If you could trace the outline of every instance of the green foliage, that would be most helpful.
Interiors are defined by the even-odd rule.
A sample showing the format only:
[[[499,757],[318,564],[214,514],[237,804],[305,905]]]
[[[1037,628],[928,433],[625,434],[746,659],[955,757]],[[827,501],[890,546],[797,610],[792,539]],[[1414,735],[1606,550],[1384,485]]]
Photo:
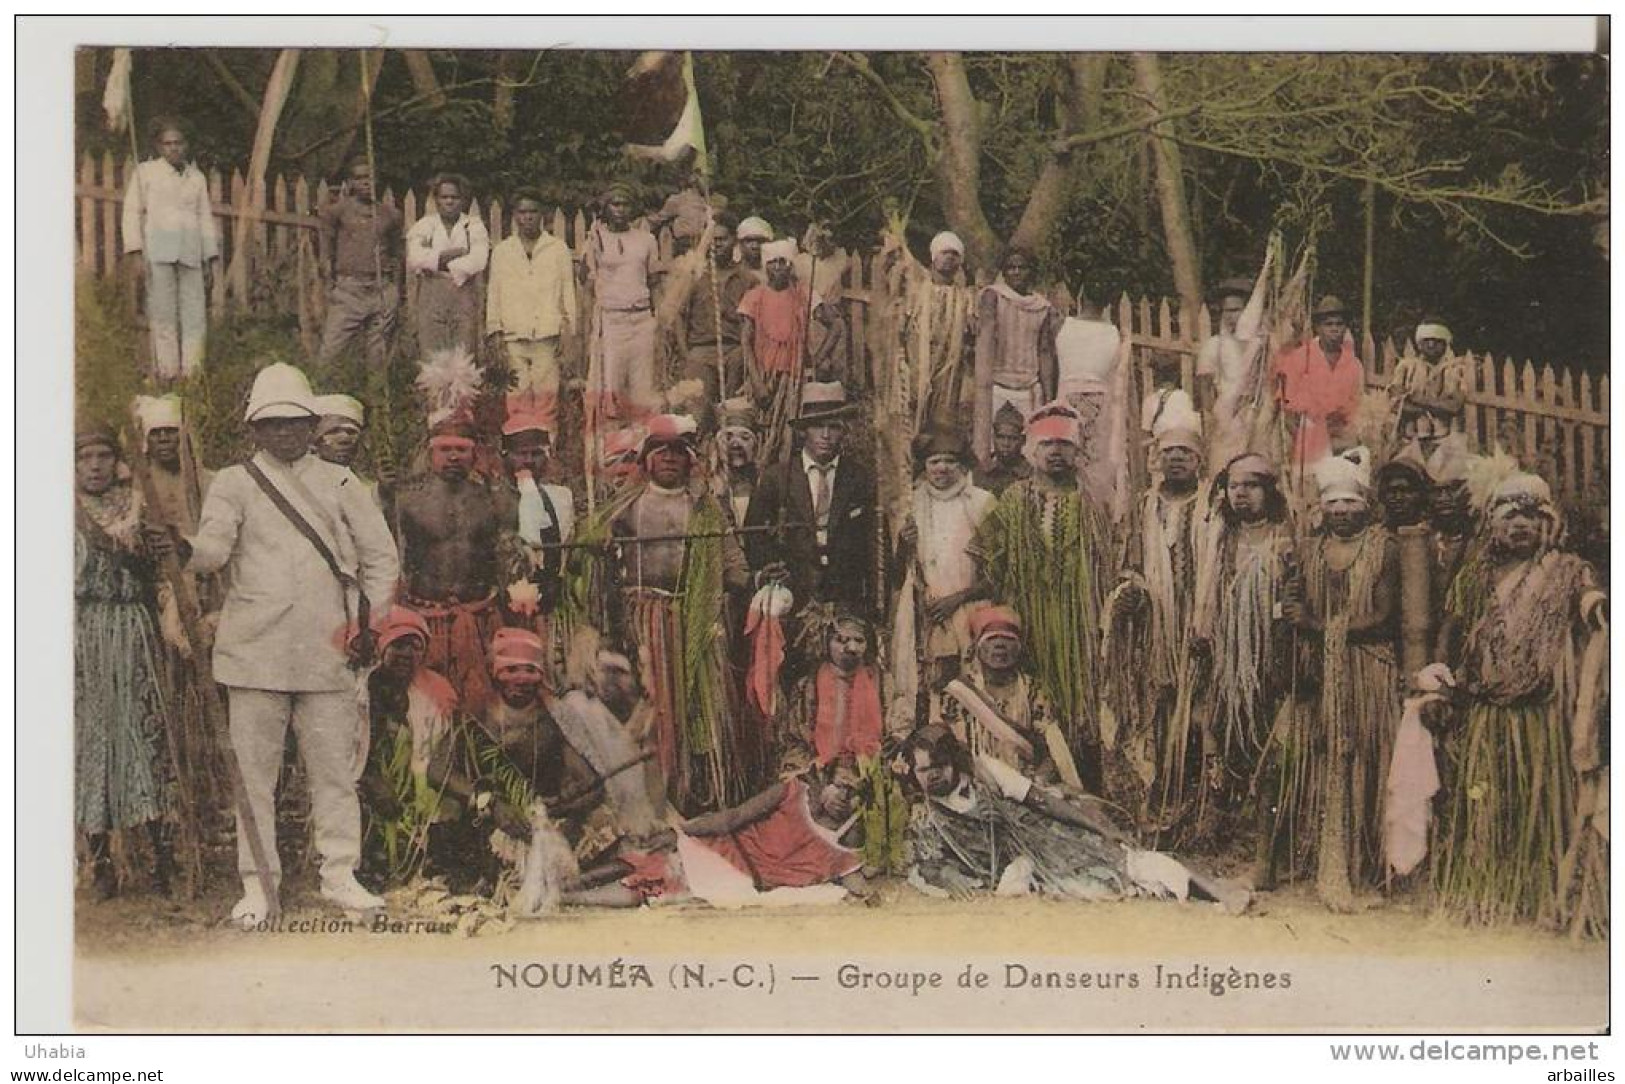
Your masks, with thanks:
[[[147,353],[145,333],[137,321],[131,289],[121,281],[100,279],[81,273],[76,280],[75,299],[76,338],[75,349],[75,404],[77,425],[104,424],[122,430],[128,421],[130,402],[141,389],[144,360]]]
[[[202,461],[213,466],[238,460],[249,450],[241,415],[256,371],[277,360],[300,364],[301,356],[296,321],[229,316],[211,321],[206,366],[175,388],[185,401],[188,423]],[[136,313],[133,284],[122,278],[106,280],[80,275],[75,292],[76,318],[75,367],[76,411],[80,424],[97,421],[125,431],[130,425],[130,405],[137,394],[157,394],[147,378],[148,332]]]

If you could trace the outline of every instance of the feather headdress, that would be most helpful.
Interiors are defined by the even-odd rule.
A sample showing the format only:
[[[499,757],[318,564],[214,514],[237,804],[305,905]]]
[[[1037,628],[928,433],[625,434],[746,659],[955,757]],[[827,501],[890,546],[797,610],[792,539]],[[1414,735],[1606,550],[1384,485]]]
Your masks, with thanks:
[[[1503,482],[1519,472],[1519,466],[1516,460],[1504,452],[1497,450],[1494,454],[1480,457],[1468,463],[1464,471],[1470,499],[1474,510],[1481,515],[1485,512]]]
[[[416,385],[425,397],[428,407],[428,421],[431,427],[448,418],[471,411],[472,404],[482,387],[482,376],[470,351],[460,346],[432,352],[420,365]]]

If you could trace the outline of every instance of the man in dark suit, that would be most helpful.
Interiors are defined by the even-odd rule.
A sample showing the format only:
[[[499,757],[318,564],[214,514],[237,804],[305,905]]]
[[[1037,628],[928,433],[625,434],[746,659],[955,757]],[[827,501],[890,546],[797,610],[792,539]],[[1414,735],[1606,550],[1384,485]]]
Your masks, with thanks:
[[[876,490],[872,471],[842,456],[849,419],[856,413],[840,382],[805,384],[799,415],[789,423],[801,433],[800,448],[785,461],[765,470],[753,494],[746,515],[746,528],[778,528],[750,531],[746,536],[747,554],[758,583],[782,582],[792,590],[796,612],[813,603],[837,604],[875,621]]]

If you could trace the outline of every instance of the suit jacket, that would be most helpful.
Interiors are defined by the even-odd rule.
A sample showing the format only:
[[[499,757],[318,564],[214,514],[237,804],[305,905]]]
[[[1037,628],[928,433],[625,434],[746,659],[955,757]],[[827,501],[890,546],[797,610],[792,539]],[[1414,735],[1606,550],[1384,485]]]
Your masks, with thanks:
[[[338,691],[355,688],[342,648],[347,602],[339,583],[314,546],[270,500],[240,464],[220,470],[205,497],[187,568],[200,574],[227,568],[230,582],[213,651],[214,677],[229,686],[285,692]],[[253,461],[324,538],[342,569],[356,577],[378,617],[390,609],[399,569],[395,545],[378,504],[348,469],[308,455],[288,466],[262,452]],[[353,620],[357,603],[352,591],[347,610]]]
[[[753,531],[746,535],[747,556],[754,572],[777,560],[790,567],[789,584],[798,610],[811,601],[843,604],[872,619],[875,600],[876,492],[872,471],[849,455],[842,455],[832,490],[827,545],[821,550],[817,543],[811,490],[799,450],[786,461],[764,471],[754,492],[746,516],[746,527],[791,525],[775,531]]]
[[[122,232],[124,252],[143,251],[149,263],[177,263],[195,267],[219,256],[219,246],[206,179],[196,166],[189,163],[181,173],[160,158],[141,163],[133,173],[123,208]]]

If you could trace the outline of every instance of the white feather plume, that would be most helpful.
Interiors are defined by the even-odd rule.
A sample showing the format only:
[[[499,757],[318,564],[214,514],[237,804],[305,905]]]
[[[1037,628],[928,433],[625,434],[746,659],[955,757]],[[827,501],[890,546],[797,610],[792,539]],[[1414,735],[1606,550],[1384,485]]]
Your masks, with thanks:
[[[433,352],[420,364],[416,384],[427,400],[431,426],[469,407],[482,388],[482,377],[471,352],[464,347],[458,346]]]
[[[1493,454],[1479,457],[1467,465],[1465,472],[1469,495],[1473,508],[1482,514],[1503,482],[1519,471],[1518,461],[1498,448]]]
[[[529,813],[532,836],[521,865],[521,886],[509,909],[511,917],[532,918],[558,910],[560,893],[579,877],[579,868],[569,844],[556,824],[550,817],[544,802],[537,800],[530,805]]]

